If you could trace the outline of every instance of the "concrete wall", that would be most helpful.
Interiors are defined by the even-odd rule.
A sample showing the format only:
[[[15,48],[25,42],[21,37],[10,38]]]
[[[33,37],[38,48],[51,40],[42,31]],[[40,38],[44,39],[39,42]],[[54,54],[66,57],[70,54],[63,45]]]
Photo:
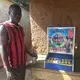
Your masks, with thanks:
[[[79,31],[80,25],[80,0],[31,0],[30,9],[30,21],[31,25],[32,41],[32,45],[34,46],[38,53],[44,54],[42,53],[47,53],[47,27],[51,25],[58,26],[75,26],[76,28],[76,44],[79,44],[80,42],[80,38],[79,40],[80,34],[80,29]],[[80,48],[79,50],[79,46],[77,50],[74,51],[78,51],[75,53],[79,52]]]

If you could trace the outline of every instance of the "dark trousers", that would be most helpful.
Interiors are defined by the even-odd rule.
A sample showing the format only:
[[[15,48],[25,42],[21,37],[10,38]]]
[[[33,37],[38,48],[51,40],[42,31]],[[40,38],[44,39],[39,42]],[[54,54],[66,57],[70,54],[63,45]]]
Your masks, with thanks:
[[[18,67],[20,68],[13,69],[10,71],[6,71],[7,75],[7,80],[25,80],[25,67]]]

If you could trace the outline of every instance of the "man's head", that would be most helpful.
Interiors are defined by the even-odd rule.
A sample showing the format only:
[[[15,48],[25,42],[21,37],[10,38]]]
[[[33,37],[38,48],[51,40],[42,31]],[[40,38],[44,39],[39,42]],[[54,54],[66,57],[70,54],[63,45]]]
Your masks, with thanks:
[[[9,10],[9,14],[12,22],[16,24],[18,24],[18,21],[19,23],[22,15],[20,6],[16,4],[12,4],[11,6],[10,4]]]

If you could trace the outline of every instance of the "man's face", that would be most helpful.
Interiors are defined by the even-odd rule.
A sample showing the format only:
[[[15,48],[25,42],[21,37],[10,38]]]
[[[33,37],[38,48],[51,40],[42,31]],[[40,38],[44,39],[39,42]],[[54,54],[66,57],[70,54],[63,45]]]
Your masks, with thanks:
[[[20,10],[13,10],[15,11],[11,11],[10,14],[11,20],[15,23],[19,23],[21,19],[21,17],[22,15]]]

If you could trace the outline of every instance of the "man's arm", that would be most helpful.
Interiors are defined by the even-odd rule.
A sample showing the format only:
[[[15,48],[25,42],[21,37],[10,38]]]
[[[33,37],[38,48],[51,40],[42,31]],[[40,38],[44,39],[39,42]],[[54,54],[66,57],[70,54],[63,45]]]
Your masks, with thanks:
[[[36,53],[34,51],[30,51],[26,48],[28,47],[25,47],[25,53],[28,53],[30,56],[38,58],[36,57],[38,57]]]
[[[8,34],[6,29],[2,24],[0,27],[0,44],[1,56],[2,60],[5,65],[6,69],[10,69],[10,66],[8,60],[8,53],[6,49],[6,45],[8,44],[8,39],[9,41]]]
[[[28,49],[26,46],[26,44],[25,45],[25,55],[27,52],[30,56],[35,57],[36,57],[37,60],[38,57],[36,53],[29,50]],[[24,43],[26,43],[26,40],[25,42],[26,38],[25,40],[25,34],[23,28],[21,26],[23,33],[24,39]]]

